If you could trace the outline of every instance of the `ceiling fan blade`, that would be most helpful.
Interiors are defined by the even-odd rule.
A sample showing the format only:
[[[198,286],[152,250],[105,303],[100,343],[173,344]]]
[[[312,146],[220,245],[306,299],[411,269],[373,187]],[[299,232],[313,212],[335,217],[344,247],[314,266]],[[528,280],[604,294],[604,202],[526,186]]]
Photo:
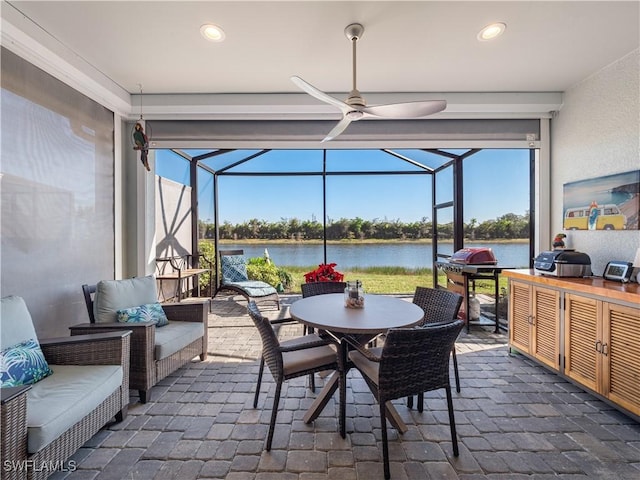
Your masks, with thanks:
[[[297,76],[291,76],[291,81],[297,86],[312,96],[324,102],[335,106],[339,108],[344,111],[351,109],[346,103],[339,100],[329,95],[318,89],[301,78]]]
[[[329,141],[333,139],[342,133],[348,126],[352,121],[349,117],[345,116],[336,125],[327,135],[322,141],[322,143]]]
[[[431,100],[429,101],[421,101],[371,106],[364,107],[360,109],[361,111],[374,116],[389,118],[418,118],[438,113],[446,108],[446,100]]]

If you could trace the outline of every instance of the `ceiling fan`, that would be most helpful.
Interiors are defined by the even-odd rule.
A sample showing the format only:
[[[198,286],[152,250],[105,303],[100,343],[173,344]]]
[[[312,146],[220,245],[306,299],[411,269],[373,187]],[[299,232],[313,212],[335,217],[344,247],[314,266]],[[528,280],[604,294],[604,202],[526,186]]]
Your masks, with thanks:
[[[362,36],[365,28],[358,22],[347,26],[344,31],[345,35],[352,42],[352,62],[353,68],[352,89],[344,102],[333,97],[318,89],[298,76],[291,76],[293,83],[310,95],[324,102],[337,107],[342,111],[343,117],[321,142],[330,141],[342,133],[351,122],[370,117],[398,119],[405,118],[419,118],[439,112],[446,108],[446,100],[431,100],[368,106],[356,87],[356,43]]]

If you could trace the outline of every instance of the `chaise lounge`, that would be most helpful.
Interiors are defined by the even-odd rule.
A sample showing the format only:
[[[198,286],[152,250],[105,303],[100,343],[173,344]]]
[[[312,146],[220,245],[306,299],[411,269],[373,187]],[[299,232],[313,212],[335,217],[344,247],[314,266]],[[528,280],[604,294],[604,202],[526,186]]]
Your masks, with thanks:
[[[280,309],[280,301],[279,296],[275,288],[271,285],[265,282],[256,280],[249,280],[247,272],[246,261],[243,250],[219,250],[221,280],[219,285],[217,291],[226,290],[236,293],[244,297],[248,302],[253,301],[257,303],[271,302],[275,302],[277,309]]]

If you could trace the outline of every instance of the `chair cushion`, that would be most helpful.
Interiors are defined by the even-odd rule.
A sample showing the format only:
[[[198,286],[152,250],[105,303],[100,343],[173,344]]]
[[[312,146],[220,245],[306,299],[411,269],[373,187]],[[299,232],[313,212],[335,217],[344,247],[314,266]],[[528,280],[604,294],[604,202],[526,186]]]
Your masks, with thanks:
[[[147,322],[151,321],[155,323],[157,327],[162,327],[168,325],[168,320],[164,311],[160,303],[156,302],[155,303],[142,305],[138,307],[134,307],[123,309],[117,311],[117,321],[123,323],[134,323]]]
[[[379,382],[379,369],[380,363],[369,360],[357,350],[349,351],[349,358],[357,368],[377,385]],[[380,357],[382,352],[382,348],[379,347],[368,349],[375,357]]]
[[[4,350],[19,344],[30,339],[37,339],[36,332],[30,314],[22,297],[16,296],[8,296],[0,299],[0,318],[2,322],[0,333],[0,350]]]
[[[156,329],[155,336],[155,344],[154,355],[156,361],[167,357],[181,350],[188,345],[204,336],[204,324],[199,322],[172,321],[165,327],[160,329]]]
[[[223,255],[221,258],[221,263],[222,283],[244,282],[248,280],[246,265],[246,258],[242,255]]]
[[[327,345],[300,350],[292,351],[282,353],[283,363],[283,370],[285,376],[308,370],[317,368],[337,362],[337,355],[334,349]]]
[[[158,301],[156,281],[152,275],[147,276],[121,280],[106,280],[100,281],[97,285],[94,300],[94,312],[96,323],[117,322],[117,311],[123,309],[154,303]]]
[[[8,387],[33,384],[50,375],[53,373],[48,364],[45,358],[38,342],[34,339],[30,339],[14,346],[1,351],[0,354],[0,378],[2,387]]]
[[[239,288],[247,293],[251,297],[261,297],[277,293],[276,289],[272,286],[267,283],[262,281],[258,281],[248,280],[249,281],[237,282],[231,282],[226,284],[232,286]]]
[[[28,451],[31,455],[49,444],[76,423],[83,419],[110,395],[122,385],[123,373],[120,365],[97,365],[89,366],[67,365],[52,365],[54,374],[33,385],[27,394]]]

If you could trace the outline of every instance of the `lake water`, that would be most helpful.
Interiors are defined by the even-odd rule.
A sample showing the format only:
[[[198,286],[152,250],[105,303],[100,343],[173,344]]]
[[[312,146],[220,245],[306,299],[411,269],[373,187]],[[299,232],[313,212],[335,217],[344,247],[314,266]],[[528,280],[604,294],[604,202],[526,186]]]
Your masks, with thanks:
[[[355,267],[386,266],[399,266],[409,268],[432,268],[432,244],[388,243],[380,244],[327,244],[327,258],[329,262],[336,263],[340,269]],[[243,249],[246,257],[262,257],[266,247],[270,257],[277,266],[314,266],[323,262],[323,244],[254,244],[248,245],[244,244],[234,245],[225,243],[221,249]],[[492,249],[501,266],[529,268],[529,250],[527,243],[487,243],[472,245],[476,247],[488,247]],[[452,254],[452,244],[445,244],[441,249],[441,253]]]

